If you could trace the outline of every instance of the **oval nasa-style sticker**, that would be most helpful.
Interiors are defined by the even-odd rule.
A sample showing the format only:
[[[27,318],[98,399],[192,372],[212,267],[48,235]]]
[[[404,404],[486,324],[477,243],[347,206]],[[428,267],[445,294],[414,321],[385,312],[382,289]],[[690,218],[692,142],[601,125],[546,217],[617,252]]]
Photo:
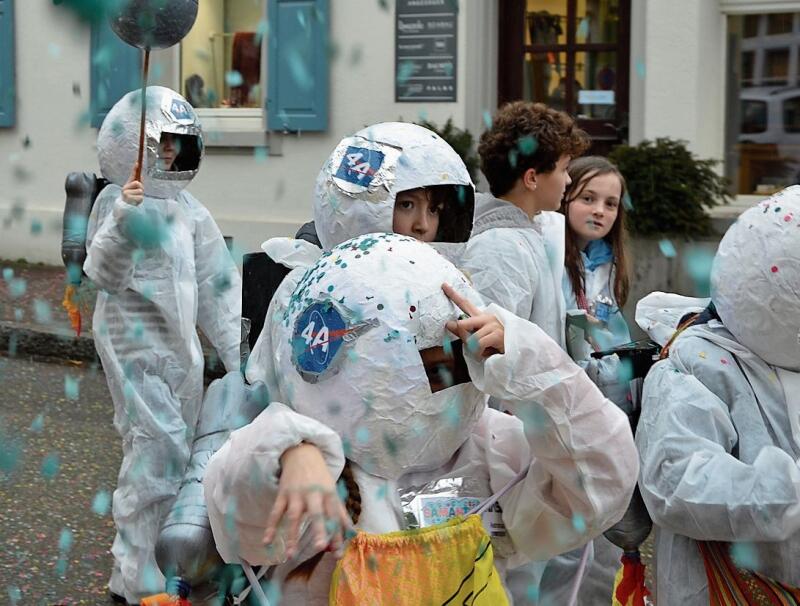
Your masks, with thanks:
[[[307,380],[313,377],[317,378],[328,370],[339,352],[344,342],[344,337],[350,332],[345,321],[340,313],[330,301],[314,303],[306,308],[296,321],[292,337],[293,360],[297,369]]]

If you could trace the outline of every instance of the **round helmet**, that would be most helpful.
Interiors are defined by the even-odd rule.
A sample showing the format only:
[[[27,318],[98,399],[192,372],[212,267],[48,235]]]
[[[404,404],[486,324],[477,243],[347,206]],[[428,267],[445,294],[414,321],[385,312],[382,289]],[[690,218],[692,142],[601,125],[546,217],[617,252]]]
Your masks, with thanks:
[[[346,456],[373,474],[393,480],[410,471],[436,468],[448,461],[464,441],[485,407],[486,398],[469,380],[468,374],[454,371],[441,390],[435,388],[421,357],[427,349],[445,346],[459,348],[454,336],[445,329],[445,322],[459,318],[460,310],[441,292],[444,281],[480,306],[480,298],[459,270],[427,244],[398,234],[380,233],[353,238],[325,253],[297,284],[287,305],[270,319],[279,389],[288,404],[300,413],[319,420],[337,431],[343,439]]]
[[[784,190],[743,213],[722,239],[713,263],[711,279],[711,296],[721,320],[738,341],[771,365],[800,372],[800,245],[800,186],[795,185]]]
[[[317,178],[314,208],[314,218],[323,246],[327,250],[348,239],[366,233],[379,231],[392,232],[395,199],[399,192],[433,186],[448,185],[454,188],[452,202],[443,208],[436,240],[447,242],[465,242],[470,235],[474,210],[474,187],[464,162],[447,142],[431,130],[411,123],[387,122],[370,126],[342,140],[325,163]]]
[[[198,172],[204,153],[202,131],[195,110],[180,94],[168,88],[157,86],[149,86],[146,93],[145,140],[145,151],[143,156],[142,177],[145,195],[157,198],[171,198],[187,186]],[[112,107],[105,119],[98,134],[98,159],[103,177],[122,187],[128,180],[138,156],[139,130],[141,111],[141,91],[130,91]],[[165,133],[171,134],[178,151],[171,170],[161,170],[158,160],[158,147]]]

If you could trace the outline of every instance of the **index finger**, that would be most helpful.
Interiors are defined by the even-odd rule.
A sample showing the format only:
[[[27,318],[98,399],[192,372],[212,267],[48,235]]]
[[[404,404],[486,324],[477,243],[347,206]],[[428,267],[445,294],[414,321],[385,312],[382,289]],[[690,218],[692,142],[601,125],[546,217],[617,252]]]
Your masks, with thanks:
[[[453,287],[446,283],[443,283],[442,289],[446,296],[459,308],[470,317],[472,317],[480,314],[480,309],[478,308],[468,300],[457,292]]]

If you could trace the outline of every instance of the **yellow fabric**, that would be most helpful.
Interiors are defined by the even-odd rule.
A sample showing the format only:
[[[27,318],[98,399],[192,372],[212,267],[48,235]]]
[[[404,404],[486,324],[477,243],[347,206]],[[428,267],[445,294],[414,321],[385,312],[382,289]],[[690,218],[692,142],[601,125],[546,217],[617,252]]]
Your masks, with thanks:
[[[338,606],[441,606],[448,605],[503,606],[509,604],[500,578],[494,566],[491,542],[477,514],[464,518],[459,517],[441,524],[425,528],[378,535],[359,533],[350,541],[343,557],[338,563],[333,575],[328,604]]]
[[[612,594],[612,602],[611,606],[632,606],[633,598],[632,596],[626,604],[622,604],[616,597],[617,589],[622,579],[623,573],[623,568],[621,565],[615,576]]]

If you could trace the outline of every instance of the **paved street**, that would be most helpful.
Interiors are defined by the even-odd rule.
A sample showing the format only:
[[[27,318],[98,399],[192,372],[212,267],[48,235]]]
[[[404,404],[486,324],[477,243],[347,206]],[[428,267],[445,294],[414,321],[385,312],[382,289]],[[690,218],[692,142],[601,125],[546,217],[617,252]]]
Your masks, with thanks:
[[[114,535],[110,511],[110,498],[121,457],[120,443],[112,424],[113,413],[104,375],[97,369],[0,357],[0,546],[0,603],[25,605],[80,604],[106,604],[106,583],[111,564],[109,549]]]

